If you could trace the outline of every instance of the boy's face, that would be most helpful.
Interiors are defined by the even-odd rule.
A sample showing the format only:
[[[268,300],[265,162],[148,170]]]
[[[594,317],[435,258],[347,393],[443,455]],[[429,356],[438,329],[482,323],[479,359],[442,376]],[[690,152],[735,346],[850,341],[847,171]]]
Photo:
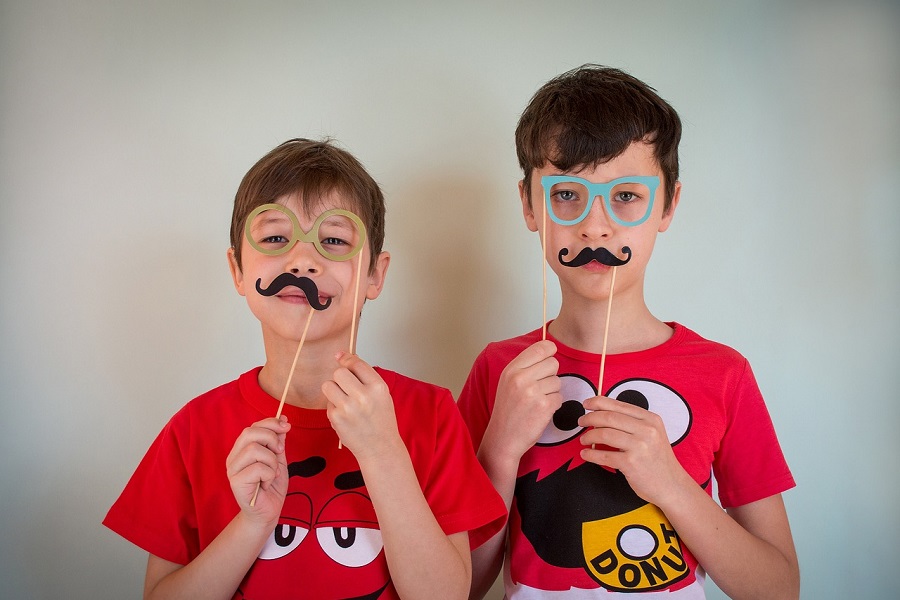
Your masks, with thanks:
[[[279,198],[276,203],[288,210],[269,210],[250,215],[241,244],[242,268],[238,268],[233,249],[228,251],[229,265],[237,292],[246,297],[250,310],[261,322],[266,341],[298,341],[312,304],[320,310],[310,324],[309,340],[332,338],[342,343],[348,344],[352,315],[359,312],[365,299],[375,299],[380,294],[390,257],[385,251],[375,258],[374,268],[370,270],[371,252],[360,221],[353,215],[344,215],[340,211],[351,211],[351,205],[336,191],[308,204],[315,207],[309,215],[295,194]],[[299,279],[304,289],[293,285],[282,286],[282,281]],[[359,291],[354,305],[357,277],[360,266]]]
[[[676,183],[673,201],[668,213],[663,214],[665,187],[661,170],[653,154],[653,146],[643,142],[634,142],[620,155],[605,163],[577,171],[563,173],[548,163],[531,173],[531,205],[526,197],[524,182],[520,182],[519,189],[527,226],[546,238],[547,249],[546,258],[559,279],[564,301],[572,295],[585,299],[600,300],[608,298],[611,266],[593,260],[579,266],[565,266],[564,262],[572,262],[582,251],[604,249],[614,256],[607,263],[628,261],[619,267],[616,283],[616,294],[627,289],[642,293],[644,273],[658,233],[669,228],[680,194],[680,183]],[[571,186],[561,186],[562,194],[554,194],[550,202],[558,207],[546,215],[546,231],[544,230],[545,190],[541,181],[543,176],[570,175],[594,184],[639,181],[640,185],[628,183],[612,188],[609,198],[595,198],[585,214],[579,209],[568,215],[565,203],[576,197]],[[581,197],[581,207],[587,206],[587,199]],[[651,197],[640,197],[646,190]]]

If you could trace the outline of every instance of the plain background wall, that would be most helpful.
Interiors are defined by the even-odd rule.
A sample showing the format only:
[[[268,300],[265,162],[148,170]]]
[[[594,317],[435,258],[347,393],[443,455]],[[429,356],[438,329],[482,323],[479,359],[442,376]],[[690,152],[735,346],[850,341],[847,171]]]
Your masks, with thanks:
[[[400,2],[0,2],[0,579],[3,598],[138,598],[146,555],[99,524],[164,422],[188,400],[263,361],[258,325],[232,287],[225,260],[232,199],[242,174],[264,153],[290,136],[332,136],[362,160],[387,193],[387,247],[394,255],[385,293],[363,315],[359,353],[369,361],[459,390],[476,353],[488,342],[533,329],[540,321],[539,243],[522,225],[512,131],[533,91],[550,77],[588,61],[620,66],[656,87],[683,116],[682,201],[671,230],[661,237],[648,273],[648,301],[655,314],[738,348],[751,360],[799,486],[785,495],[802,567],[803,599],[889,598],[900,588],[896,557],[900,520],[898,372],[900,220],[900,10],[890,2],[774,1],[409,3]]]

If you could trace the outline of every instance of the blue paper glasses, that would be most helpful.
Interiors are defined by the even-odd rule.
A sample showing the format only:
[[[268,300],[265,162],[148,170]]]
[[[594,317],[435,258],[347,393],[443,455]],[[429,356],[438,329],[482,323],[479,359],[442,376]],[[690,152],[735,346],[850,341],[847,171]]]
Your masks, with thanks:
[[[629,227],[639,225],[648,219],[652,210],[655,194],[660,182],[658,176],[632,176],[615,179],[606,183],[596,183],[577,177],[566,175],[548,175],[541,178],[548,214],[554,222],[565,226],[574,225],[582,221],[589,212],[596,196],[602,196],[607,216],[620,225]]]

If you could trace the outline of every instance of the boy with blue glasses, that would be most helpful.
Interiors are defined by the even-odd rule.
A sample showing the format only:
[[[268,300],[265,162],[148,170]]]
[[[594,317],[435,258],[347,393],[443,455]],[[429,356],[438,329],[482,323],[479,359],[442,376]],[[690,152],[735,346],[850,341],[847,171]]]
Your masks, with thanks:
[[[458,402],[483,465],[511,511],[506,531],[485,535],[486,543],[473,553],[473,597],[482,598],[505,561],[505,588],[508,599],[631,597],[637,592],[668,598],[704,598],[703,581],[707,571],[730,597],[795,598],[799,595],[798,564],[781,493],[795,485],[747,360],[730,348],[705,339],[680,324],[662,322],[651,314],[643,298],[644,274],[657,236],[669,228],[679,201],[678,154],[681,126],[677,113],[647,85],[622,71],[588,64],[551,80],[535,94],[516,128],[516,148],[524,176],[519,188],[526,226],[540,235],[545,259],[560,280],[562,302],[558,318],[531,333],[488,345],[476,360]],[[717,480],[722,510],[712,498],[712,476]]]

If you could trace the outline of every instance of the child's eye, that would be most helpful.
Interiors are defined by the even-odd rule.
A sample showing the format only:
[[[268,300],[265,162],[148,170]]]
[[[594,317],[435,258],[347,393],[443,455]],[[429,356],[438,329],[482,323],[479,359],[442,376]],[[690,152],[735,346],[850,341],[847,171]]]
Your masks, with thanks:
[[[285,244],[288,242],[288,238],[284,236],[280,235],[275,235],[269,236],[263,238],[259,243],[272,244]]]
[[[574,201],[578,199],[577,193],[571,190],[558,190],[553,194],[556,199],[563,202],[569,202]]]
[[[620,202],[627,203],[633,202],[640,199],[638,195],[632,192],[627,191],[623,191],[617,193],[615,197],[616,201]]]
[[[346,245],[349,243],[339,238],[333,237],[328,237],[324,239],[320,242],[324,245],[329,245],[333,246]]]

